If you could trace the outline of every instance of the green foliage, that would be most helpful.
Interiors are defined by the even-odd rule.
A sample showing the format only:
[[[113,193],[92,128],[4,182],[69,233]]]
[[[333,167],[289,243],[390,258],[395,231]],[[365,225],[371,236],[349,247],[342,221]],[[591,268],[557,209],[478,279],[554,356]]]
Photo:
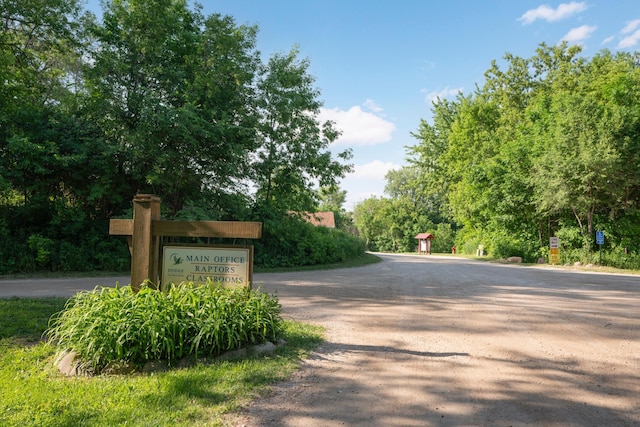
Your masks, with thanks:
[[[608,266],[617,268],[633,270],[640,270],[640,253],[636,252],[629,252],[624,250],[624,248],[617,248],[612,250],[604,250],[601,257],[598,251],[594,252],[591,257],[592,261],[604,266]]]
[[[109,237],[106,232],[108,228],[106,221],[97,221],[90,224],[86,221],[70,220],[63,220],[59,217],[54,217],[55,226],[43,227],[47,235],[38,233],[26,234],[30,229],[38,229],[35,225],[25,229],[5,227],[0,219],[0,255],[4,261],[0,265],[0,274],[26,273],[42,271],[94,271],[98,270],[123,272],[129,270],[130,256],[126,242],[121,239]],[[10,220],[17,214],[28,210],[20,207],[6,214]],[[23,220],[17,219],[13,223],[18,224]]]
[[[254,179],[257,186],[256,205],[281,212],[293,211],[297,212],[312,211],[315,204],[317,195],[316,181],[320,188],[336,186],[339,179],[351,171],[351,166],[343,163],[351,158],[351,150],[345,150],[333,158],[329,149],[330,144],[338,138],[339,134],[331,121],[320,123],[317,117],[322,105],[318,99],[319,91],[313,86],[314,78],[308,71],[310,64],[306,59],[298,60],[298,49],[294,48],[286,54],[275,54],[264,67],[263,73],[258,82],[260,97],[258,105],[263,114],[259,121],[257,137],[261,147],[256,153],[251,168],[254,172]]]
[[[392,197],[400,199],[400,192],[412,194],[415,199],[434,200],[441,216],[434,223],[450,222],[454,229],[460,228],[456,241],[460,250],[473,254],[478,244],[483,244],[490,255],[498,257],[520,256],[531,261],[546,254],[549,236],[559,236],[563,246],[562,255],[564,261],[593,261],[593,238],[596,227],[607,232],[610,253],[615,254],[637,252],[637,218],[640,207],[640,181],[636,172],[640,155],[640,117],[637,113],[640,102],[640,70],[637,66],[637,54],[601,52],[589,59],[579,57],[581,48],[564,43],[553,47],[541,44],[532,58],[522,58],[509,54],[505,55],[506,69],[501,69],[495,60],[485,74],[485,83],[472,94],[458,97],[454,101],[438,100],[433,107],[433,125],[422,120],[416,136],[420,143],[407,149],[416,179],[408,180],[397,174],[388,177]],[[374,228],[359,217],[359,228],[371,241],[392,242],[392,238],[386,230],[407,227],[416,220],[398,218],[368,235]],[[611,262],[624,262],[622,256],[611,256]]]
[[[126,214],[136,193],[152,193],[162,197],[164,218],[191,217],[206,220],[263,220],[254,212],[313,210],[316,200],[316,186],[332,186],[350,170],[348,150],[334,156],[328,147],[339,135],[330,122],[319,123],[320,103],[308,59],[298,59],[298,49],[263,60],[256,47],[258,27],[238,25],[232,17],[217,14],[203,16],[201,7],[182,0],[105,0],[100,19],[83,11],[79,1],[45,1],[2,1],[0,32],[0,154],[0,274],[44,270],[126,270],[130,259],[122,239],[108,236],[108,219]]]
[[[455,230],[453,230],[451,224],[444,222],[437,224],[435,230],[426,230],[433,234],[434,238],[432,242],[432,251],[438,253],[446,253],[452,250],[452,247],[455,246]]]
[[[349,232],[353,230],[352,220],[345,210],[344,205],[346,198],[347,190],[340,190],[337,185],[323,186],[318,190],[317,194],[319,201],[317,209],[318,212],[324,212],[329,211],[334,213],[335,224],[336,228]]]
[[[75,351],[90,368],[98,372],[110,364],[123,363],[142,364],[147,361],[165,359],[172,363],[188,355],[208,356],[235,349],[247,344],[259,343],[277,337],[281,327],[280,306],[275,297],[246,288],[226,288],[209,283],[203,286],[182,284],[171,287],[167,293],[156,291],[144,285],[137,294],[130,287],[100,288],[90,292],[81,292],[69,300],[64,310],[54,317],[47,332],[49,339],[62,350]]]
[[[248,155],[257,149],[254,132],[257,122],[254,87],[260,59],[255,49],[257,28],[236,25],[233,18],[217,15],[203,17],[197,8],[191,10],[186,1],[106,1],[103,22],[93,28],[99,48],[92,51],[92,64],[86,69],[87,83],[91,95],[85,112],[95,119],[108,145],[114,152],[119,162],[118,171],[126,176],[125,187],[129,200],[137,191],[161,195],[171,217],[181,210],[185,203],[207,198],[215,200],[228,193],[243,192],[242,181],[249,178]]]
[[[31,235],[28,239],[28,243],[29,247],[35,254],[35,261],[37,267],[42,268],[47,267],[51,260],[52,250],[54,246],[55,242],[51,239],[45,238],[39,235]]]
[[[364,253],[364,242],[359,238],[341,230],[314,226],[300,219],[290,215],[279,219],[265,222],[262,239],[255,241],[255,265],[268,268],[302,266],[336,263],[360,256]]]
[[[490,245],[486,249],[487,253],[497,258],[501,258],[505,259],[514,256],[522,257],[525,262],[530,262],[534,260],[528,258],[530,254],[521,240],[507,235],[495,235],[491,237]]]
[[[229,413],[264,393],[270,384],[288,378],[301,361],[322,340],[322,329],[316,326],[288,321],[282,323],[282,336],[288,344],[277,349],[277,357],[248,358],[234,361],[221,361],[146,375],[99,376],[91,378],[67,378],[57,374],[53,363],[55,348],[46,343],[36,344],[47,327],[48,318],[63,308],[66,300],[61,298],[25,299],[0,299],[0,410],[3,426],[11,427],[26,426],[78,426],[85,425],[110,427],[115,425],[181,427],[226,425]]]
[[[367,249],[373,251],[406,252],[412,252],[416,250],[417,244],[416,235],[423,232],[432,231],[435,227],[433,222],[430,218],[430,212],[426,212],[411,199],[406,196],[393,199],[371,197],[358,204],[354,212],[354,222],[362,237],[366,239]]]

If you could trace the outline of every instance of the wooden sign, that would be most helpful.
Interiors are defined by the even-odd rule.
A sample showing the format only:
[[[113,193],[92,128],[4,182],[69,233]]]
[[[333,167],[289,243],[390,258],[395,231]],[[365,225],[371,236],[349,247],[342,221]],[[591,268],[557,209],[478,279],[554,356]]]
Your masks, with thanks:
[[[233,287],[240,286],[250,286],[252,281],[253,247],[225,246],[181,246],[164,246],[163,251],[162,274],[162,288],[164,289],[170,284],[178,284],[182,282],[192,282],[196,284],[206,284],[209,280],[217,284]]]
[[[113,235],[122,235],[127,236],[131,257],[131,287],[138,291],[142,283],[148,280],[153,284],[158,285],[160,241],[160,236],[189,237],[202,237],[244,239],[259,239],[262,235],[262,222],[212,221],[166,221],[160,220],[160,198],[154,195],[140,194],[133,199],[133,219],[111,219],[109,233]]]

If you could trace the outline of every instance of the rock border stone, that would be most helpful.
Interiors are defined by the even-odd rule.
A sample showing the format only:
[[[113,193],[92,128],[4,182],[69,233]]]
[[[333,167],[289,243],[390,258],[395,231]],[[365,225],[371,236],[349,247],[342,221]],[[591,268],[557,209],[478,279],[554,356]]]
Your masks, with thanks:
[[[281,339],[274,343],[269,341],[225,352],[215,357],[197,358],[193,355],[186,356],[178,361],[175,365],[170,366],[168,360],[154,360],[148,361],[139,369],[127,362],[115,363],[107,366],[99,375],[130,375],[138,373],[145,374],[150,374],[168,371],[175,368],[180,369],[189,368],[201,364],[209,364],[219,361],[224,361],[237,360],[253,356],[264,357],[269,356],[275,353],[279,347],[286,345],[286,341]],[[73,351],[62,351],[56,357],[55,362],[58,372],[65,376],[96,376],[96,373],[85,364],[82,361],[77,353]]]

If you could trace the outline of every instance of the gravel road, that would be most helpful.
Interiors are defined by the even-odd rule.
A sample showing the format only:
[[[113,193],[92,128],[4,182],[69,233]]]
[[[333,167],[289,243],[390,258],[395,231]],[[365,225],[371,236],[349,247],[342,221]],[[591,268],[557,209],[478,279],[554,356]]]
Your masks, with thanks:
[[[288,317],[326,327],[326,340],[291,380],[275,385],[269,398],[256,401],[229,422],[234,426],[298,426],[640,426],[640,276],[579,273],[558,269],[492,264],[450,257],[382,255],[384,262],[371,266],[342,270],[256,275],[264,291],[277,294]]]
[[[253,279],[266,292],[277,293],[286,317],[326,327],[326,340],[289,381],[276,384],[268,397],[253,402],[238,415],[227,419],[230,426],[328,427],[347,426],[640,426],[640,276],[587,273],[557,269],[485,263],[452,257],[382,255],[383,263],[358,268],[311,272],[257,274]],[[128,284],[128,277],[116,278],[0,281],[0,297],[69,295],[99,285]]]

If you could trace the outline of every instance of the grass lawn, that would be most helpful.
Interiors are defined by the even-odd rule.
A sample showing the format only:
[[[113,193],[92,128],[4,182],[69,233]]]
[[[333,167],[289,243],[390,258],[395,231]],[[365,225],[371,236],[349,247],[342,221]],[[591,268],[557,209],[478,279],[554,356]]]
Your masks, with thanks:
[[[40,340],[51,315],[61,310],[67,300],[63,298],[21,299],[0,299],[0,410],[2,426],[173,426],[224,426],[225,414],[238,409],[244,404],[261,396],[271,383],[288,378],[305,356],[320,343],[322,337],[321,328],[289,321],[285,325],[286,346],[279,347],[275,355],[232,361],[221,361],[210,364],[148,375],[77,377],[68,378],[60,375],[54,366],[55,348]]]

